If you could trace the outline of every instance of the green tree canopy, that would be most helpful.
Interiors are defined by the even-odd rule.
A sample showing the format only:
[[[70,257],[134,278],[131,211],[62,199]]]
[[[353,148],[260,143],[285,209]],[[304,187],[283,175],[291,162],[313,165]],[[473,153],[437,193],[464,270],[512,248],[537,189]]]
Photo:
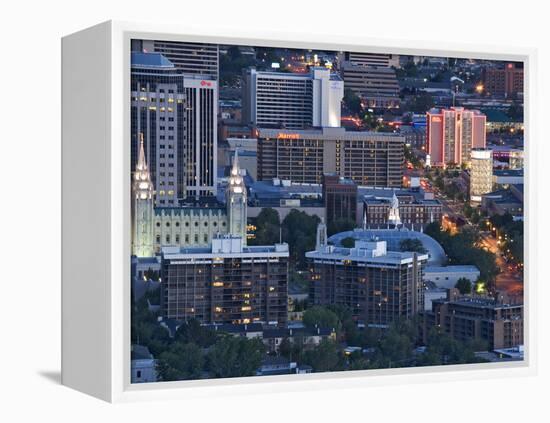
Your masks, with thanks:
[[[316,305],[309,308],[305,311],[303,317],[303,321],[304,325],[311,328],[315,327],[332,328],[339,331],[340,325],[340,320],[337,314],[333,311],[326,307]]]
[[[204,358],[202,352],[198,346],[192,343],[184,344],[179,342],[175,342],[165,351],[160,354],[157,360],[156,368],[160,379],[163,381],[170,381],[192,379],[197,379],[201,377],[204,363]]]
[[[457,288],[461,294],[466,295],[471,293],[472,291],[472,283],[469,279],[462,277],[457,280],[457,281],[455,285],[455,288]]]
[[[250,376],[254,375],[261,364],[262,357],[265,351],[265,347],[262,341],[258,339],[249,339],[242,337],[227,336],[219,339],[208,354],[208,367],[212,376],[218,378],[237,377]]]

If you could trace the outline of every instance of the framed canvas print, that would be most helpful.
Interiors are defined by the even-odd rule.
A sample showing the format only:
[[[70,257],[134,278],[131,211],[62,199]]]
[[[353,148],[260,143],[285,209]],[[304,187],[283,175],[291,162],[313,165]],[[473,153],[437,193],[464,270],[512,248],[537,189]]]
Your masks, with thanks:
[[[478,376],[525,374],[534,370],[533,254],[529,254],[534,205],[533,148],[529,126],[534,52],[507,48],[426,44],[284,34],[230,35],[216,31],[109,22],[63,38],[63,384],[110,401],[231,392],[271,391]]]

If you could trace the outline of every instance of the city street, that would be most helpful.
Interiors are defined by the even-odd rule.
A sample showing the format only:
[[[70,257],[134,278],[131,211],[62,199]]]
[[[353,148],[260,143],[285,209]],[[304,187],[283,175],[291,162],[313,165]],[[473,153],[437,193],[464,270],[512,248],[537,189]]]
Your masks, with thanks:
[[[481,245],[496,255],[496,264],[501,269],[501,273],[496,278],[496,289],[505,292],[511,296],[523,296],[523,277],[516,271],[512,270],[509,264],[504,259],[500,253],[498,248],[497,241],[493,236],[487,235],[482,235],[482,241]]]

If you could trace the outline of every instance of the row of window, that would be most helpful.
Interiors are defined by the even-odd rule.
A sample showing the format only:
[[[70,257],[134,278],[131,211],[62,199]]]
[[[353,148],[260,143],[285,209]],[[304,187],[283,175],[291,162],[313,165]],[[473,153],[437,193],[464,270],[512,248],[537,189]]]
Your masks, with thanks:
[[[218,223],[218,222],[215,221],[211,223],[213,227],[217,227]],[[210,222],[206,221],[203,223],[204,227],[208,227]],[[166,227],[170,227],[172,223],[168,222],[164,222]],[[195,221],[193,226],[197,227],[199,226],[199,222]],[[156,221],[156,226],[159,227],[161,226],[161,222]],[[178,227],[180,226],[180,222],[175,221],[175,226]],[[226,225],[226,221],[220,223],[224,228]],[[189,227],[189,223],[187,220],[185,223],[185,227]]]

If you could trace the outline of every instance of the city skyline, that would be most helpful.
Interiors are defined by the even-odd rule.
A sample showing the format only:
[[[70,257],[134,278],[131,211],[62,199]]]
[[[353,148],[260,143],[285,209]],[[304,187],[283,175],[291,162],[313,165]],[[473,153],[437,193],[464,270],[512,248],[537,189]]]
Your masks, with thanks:
[[[496,61],[175,42],[132,40],[132,129],[132,297],[132,379],[133,383],[206,378],[303,373],[498,361],[503,356],[521,360],[523,348],[523,74],[521,64]],[[464,308],[474,310],[469,321]]]

